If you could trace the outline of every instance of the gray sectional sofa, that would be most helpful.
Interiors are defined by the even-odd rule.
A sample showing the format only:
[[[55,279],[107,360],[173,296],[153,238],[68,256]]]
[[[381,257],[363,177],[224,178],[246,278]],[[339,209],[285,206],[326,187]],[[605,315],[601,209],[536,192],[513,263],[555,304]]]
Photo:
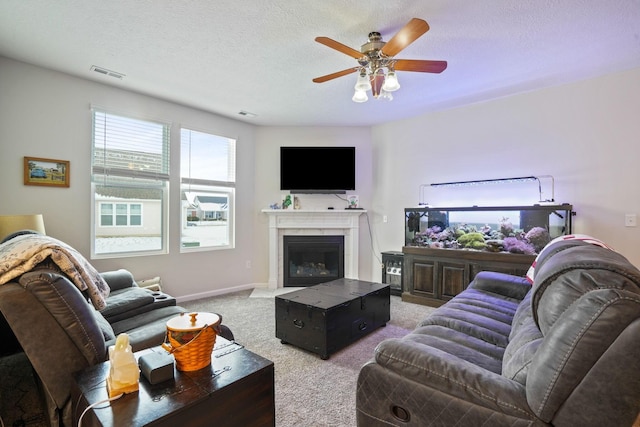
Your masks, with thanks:
[[[609,249],[577,240],[554,241],[543,250],[536,261],[533,284],[523,278],[498,273],[485,272],[478,274],[468,288],[421,321],[413,332],[402,338],[385,340],[376,347],[374,359],[361,368],[357,388],[357,422],[361,427],[390,426],[571,426],[631,426],[640,410],[640,272],[621,255]]]

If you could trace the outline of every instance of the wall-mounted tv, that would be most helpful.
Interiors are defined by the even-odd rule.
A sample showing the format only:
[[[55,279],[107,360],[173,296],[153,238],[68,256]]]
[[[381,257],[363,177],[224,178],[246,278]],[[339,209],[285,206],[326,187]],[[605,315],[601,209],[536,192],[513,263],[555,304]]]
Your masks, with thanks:
[[[350,190],[355,190],[355,179],[356,175],[355,166],[355,147],[320,147],[302,146],[296,147],[289,146],[280,148],[280,178],[281,190],[288,190],[293,193],[343,194]]]

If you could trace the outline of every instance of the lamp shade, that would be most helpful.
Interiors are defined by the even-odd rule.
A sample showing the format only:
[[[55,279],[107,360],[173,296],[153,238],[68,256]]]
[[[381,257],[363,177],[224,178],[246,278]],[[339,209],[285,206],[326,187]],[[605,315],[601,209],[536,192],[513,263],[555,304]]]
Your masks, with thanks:
[[[42,214],[34,214],[32,215],[10,215],[0,216],[0,239],[3,239],[7,236],[15,232],[22,230],[32,230],[46,235],[45,230],[44,223]]]

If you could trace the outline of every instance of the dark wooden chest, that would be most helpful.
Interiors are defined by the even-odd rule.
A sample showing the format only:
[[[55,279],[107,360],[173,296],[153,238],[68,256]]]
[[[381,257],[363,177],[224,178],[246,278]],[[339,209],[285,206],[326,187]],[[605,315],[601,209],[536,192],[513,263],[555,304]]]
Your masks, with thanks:
[[[386,325],[390,318],[390,285],[350,279],[339,279],[275,297],[276,335],[284,344],[291,344],[319,355],[323,359],[327,359],[330,354],[345,347],[379,327]]]

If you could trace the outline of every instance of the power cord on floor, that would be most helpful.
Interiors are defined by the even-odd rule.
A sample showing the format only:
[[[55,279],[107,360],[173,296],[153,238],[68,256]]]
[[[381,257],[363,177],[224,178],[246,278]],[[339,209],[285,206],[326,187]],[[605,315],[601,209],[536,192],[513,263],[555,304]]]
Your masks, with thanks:
[[[96,402],[86,407],[82,413],[81,414],[78,420],[78,427],[82,427],[82,420],[85,414],[91,409],[99,405],[110,402],[116,400],[120,398],[125,394],[123,393],[120,394],[115,396],[101,401]]]
[[[383,265],[381,258],[378,255],[378,253],[375,247],[374,237],[372,228],[368,212],[365,212],[365,217],[367,221],[368,231],[369,233],[371,249],[373,254],[380,264],[381,265]],[[340,195],[336,194],[334,196],[341,200],[348,202],[347,198],[341,197]]]

